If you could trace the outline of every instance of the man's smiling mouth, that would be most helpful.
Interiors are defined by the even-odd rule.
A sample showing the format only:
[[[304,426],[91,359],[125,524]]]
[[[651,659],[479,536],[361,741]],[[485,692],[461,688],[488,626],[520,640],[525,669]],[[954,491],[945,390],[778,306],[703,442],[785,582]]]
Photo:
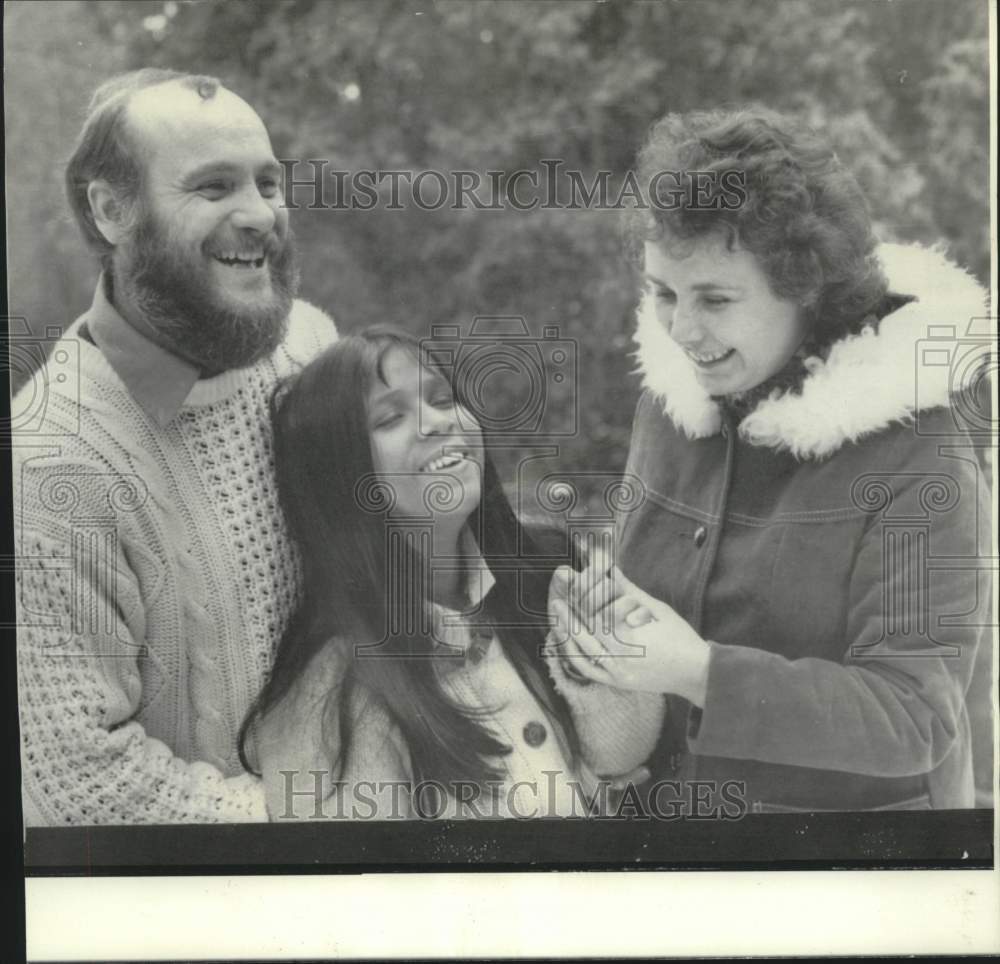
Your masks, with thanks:
[[[228,254],[222,255],[213,255],[213,259],[226,266],[244,269],[262,268],[266,261],[266,255],[262,254],[258,255],[253,254],[247,255]]]

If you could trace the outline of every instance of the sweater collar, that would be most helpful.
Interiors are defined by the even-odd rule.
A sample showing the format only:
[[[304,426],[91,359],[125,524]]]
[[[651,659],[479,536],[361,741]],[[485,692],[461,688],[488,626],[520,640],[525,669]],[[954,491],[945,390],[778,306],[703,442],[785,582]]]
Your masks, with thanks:
[[[108,296],[106,276],[102,274],[98,282],[92,305],[84,317],[84,323],[94,343],[137,403],[161,428],[165,428],[177,415],[199,378],[199,369],[155,343],[127,322],[115,308]]]
[[[969,326],[985,314],[985,292],[975,279],[936,250],[913,245],[882,244],[877,251],[892,294],[905,296],[877,323],[838,339],[822,354],[795,361],[804,368],[804,377],[791,388],[776,388],[739,416],[738,434],[750,444],[788,451],[801,460],[826,458],[844,445],[913,418],[916,412],[950,406],[953,393],[962,389],[961,378],[974,379],[974,366],[940,363],[944,353],[951,359],[974,334]],[[636,334],[638,366],[645,388],[661,402],[665,413],[690,439],[716,436],[722,425],[721,405],[702,388],[688,359],[658,322],[654,298],[648,291],[639,308]]]

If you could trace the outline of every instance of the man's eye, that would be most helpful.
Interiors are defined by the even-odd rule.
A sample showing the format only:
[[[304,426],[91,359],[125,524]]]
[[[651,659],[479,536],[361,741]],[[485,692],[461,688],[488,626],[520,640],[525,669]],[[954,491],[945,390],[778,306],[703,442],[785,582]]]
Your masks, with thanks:
[[[728,304],[732,301],[730,298],[723,296],[705,296],[704,303],[711,308],[719,308]]]
[[[431,400],[431,404],[436,407],[450,407],[455,404],[454,397],[450,394],[435,395]]]
[[[212,181],[199,185],[198,189],[199,193],[211,199],[215,199],[223,197],[228,189],[228,183],[221,181]]]
[[[656,298],[661,301],[672,303],[676,302],[676,296],[674,292],[667,289],[656,288],[654,289]]]
[[[263,197],[268,198],[274,197],[278,194],[280,186],[276,179],[267,178],[258,182],[258,187],[259,191]]]

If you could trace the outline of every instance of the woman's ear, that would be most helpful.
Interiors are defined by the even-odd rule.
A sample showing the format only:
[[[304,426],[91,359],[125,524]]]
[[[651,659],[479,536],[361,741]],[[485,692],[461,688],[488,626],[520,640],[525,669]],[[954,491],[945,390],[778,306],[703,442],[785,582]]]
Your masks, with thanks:
[[[98,179],[88,185],[87,196],[90,209],[95,225],[107,242],[113,246],[123,242],[128,232],[128,205],[122,202],[118,194],[106,180]]]

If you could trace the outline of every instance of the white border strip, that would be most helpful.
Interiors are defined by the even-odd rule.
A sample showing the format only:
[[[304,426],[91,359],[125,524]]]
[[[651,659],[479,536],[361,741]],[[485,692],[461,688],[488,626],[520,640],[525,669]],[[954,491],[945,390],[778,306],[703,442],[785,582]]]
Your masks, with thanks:
[[[1000,886],[997,874],[986,871],[880,871],[790,872],[778,873],[683,873],[411,874],[326,877],[27,879],[27,956],[34,961],[68,958],[82,960],[313,957],[525,956],[662,955],[920,954],[981,953],[1000,950]]]

